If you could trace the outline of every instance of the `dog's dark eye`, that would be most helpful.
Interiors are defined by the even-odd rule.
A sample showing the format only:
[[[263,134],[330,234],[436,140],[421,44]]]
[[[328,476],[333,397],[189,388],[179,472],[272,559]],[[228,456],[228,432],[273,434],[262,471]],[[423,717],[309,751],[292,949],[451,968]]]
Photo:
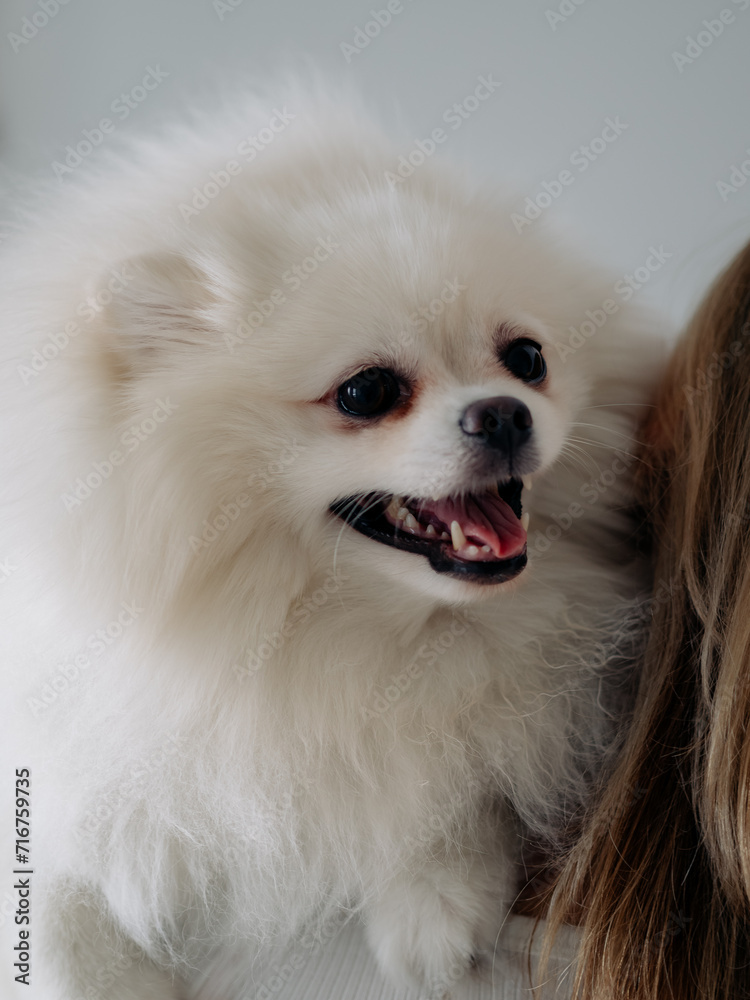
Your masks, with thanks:
[[[525,382],[532,384],[540,383],[545,377],[548,370],[541,352],[541,346],[535,342],[527,339],[522,339],[514,342],[506,349],[502,356],[502,361],[511,373]]]
[[[400,385],[395,375],[387,369],[372,367],[360,372],[342,384],[338,390],[338,406],[346,414],[359,417],[369,417],[381,415],[393,407],[400,395]]]

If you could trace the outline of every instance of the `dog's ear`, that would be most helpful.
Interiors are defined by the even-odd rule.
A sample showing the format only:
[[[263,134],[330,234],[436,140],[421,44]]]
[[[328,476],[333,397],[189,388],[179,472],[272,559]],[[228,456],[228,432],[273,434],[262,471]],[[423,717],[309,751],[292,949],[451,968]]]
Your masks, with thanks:
[[[116,356],[121,367],[131,374],[159,365],[169,365],[170,358],[175,362],[181,354],[217,344],[221,339],[221,300],[216,288],[204,266],[176,253],[165,252],[145,254],[127,259],[101,280],[94,301],[105,303],[101,311],[103,334],[108,350]]]

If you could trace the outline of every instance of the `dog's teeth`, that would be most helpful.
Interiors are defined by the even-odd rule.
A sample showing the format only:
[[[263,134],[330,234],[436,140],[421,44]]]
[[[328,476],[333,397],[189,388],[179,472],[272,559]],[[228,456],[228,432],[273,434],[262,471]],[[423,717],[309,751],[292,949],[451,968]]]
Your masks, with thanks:
[[[435,495],[432,495],[431,499],[436,502],[440,500],[440,498],[437,494],[433,494]]]
[[[482,547],[482,551],[488,554],[490,554],[492,550],[490,546],[488,545],[483,545]]]
[[[469,545],[466,549],[464,554],[470,557],[476,557],[479,553],[479,548],[473,545]]]
[[[523,476],[522,479],[523,488],[529,491],[533,490],[532,489],[532,479],[528,476]]]
[[[426,535],[430,537],[435,537],[437,534],[435,527],[432,524],[428,524],[425,530]]]
[[[390,518],[397,519],[398,517],[399,504],[396,498],[393,498],[388,505],[386,509],[386,513],[392,517]]]
[[[412,529],[416,529],[418,526],[418,522],[416,518],[408,511],[404,521],[405,527]]]
[[[398,510],[396,516],[398,520],[405,521],[410,514],[407,508],[402,506]]]
[[[458,521],[454,520],[451,524],[451,537],[453,548],[457,551],[467,544],[467,540]]]
[[[446,532],[444,530],[441,534],[441,540],[450,540],[450,535]]]
[[[523,512],[520,521],[522,526],[524,530],[528,530],[529,522],[530,520],[530,516],[528,512]]]

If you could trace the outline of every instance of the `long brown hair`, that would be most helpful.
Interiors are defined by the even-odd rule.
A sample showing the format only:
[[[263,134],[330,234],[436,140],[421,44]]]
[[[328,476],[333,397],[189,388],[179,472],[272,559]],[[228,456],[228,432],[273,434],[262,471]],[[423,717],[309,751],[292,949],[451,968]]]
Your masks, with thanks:
[[[573,991],[577,1000],[686,1000],[750,998],[750,244],[737,256],[712,287],[674,353],[653,410],[645,425],[639,490],[654,553],[654,585],[642,679],[633,720],[621,756],[556,886],[550,910],[551,934],[571,920],[584,926]]]

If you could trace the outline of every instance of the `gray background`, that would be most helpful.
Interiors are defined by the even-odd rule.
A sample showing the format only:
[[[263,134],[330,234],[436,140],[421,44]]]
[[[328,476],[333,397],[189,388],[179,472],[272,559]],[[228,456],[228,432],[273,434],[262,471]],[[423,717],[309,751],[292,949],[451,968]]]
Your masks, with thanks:
[[[573,168],[574,181],[546,212],[577,232],[595,256],[623,275],[644,264],[652,244],[673,255],[638,293],[681,320],[720,266],[750,232],[750,182],[721,198],[716,182],[729,180],[731,167],[750,158],[750,0],[557,0],[463,0],[402,0],[402,9],[367,45],[347,58],[341,48],[386,4],[385,0],[278,0],[184,0],[69,0],[54,10],[60,0],[3,0],[0,11],[0,158],[4,166],[53,178],[52,164],[110,113],[113,101],[139,84],[150,65],[169,74],[117,127],[119,134],[154,126],[227,82],[266,78],[280,69],[311,64],[333,80],[351,80],[387,121],[405,122],[416,140],[442,124],[442,113],[473,91],[478,75],[489,74],[502,85],[439,149],[438,154],[467,163],[477,176],[511,181],[531,197],[569,164],[575,150],[600,135],[607,115],[629,126],[583,173]],[[703,20],[718,22],[722,9],[731,10],[735,19],[697,57],[678,68],[673,53],[687,53],[688,39],[706,31]],[[36,35],[19,44],[25,17],[37,21]],[[549,18],[561,9],[567,17]]]

